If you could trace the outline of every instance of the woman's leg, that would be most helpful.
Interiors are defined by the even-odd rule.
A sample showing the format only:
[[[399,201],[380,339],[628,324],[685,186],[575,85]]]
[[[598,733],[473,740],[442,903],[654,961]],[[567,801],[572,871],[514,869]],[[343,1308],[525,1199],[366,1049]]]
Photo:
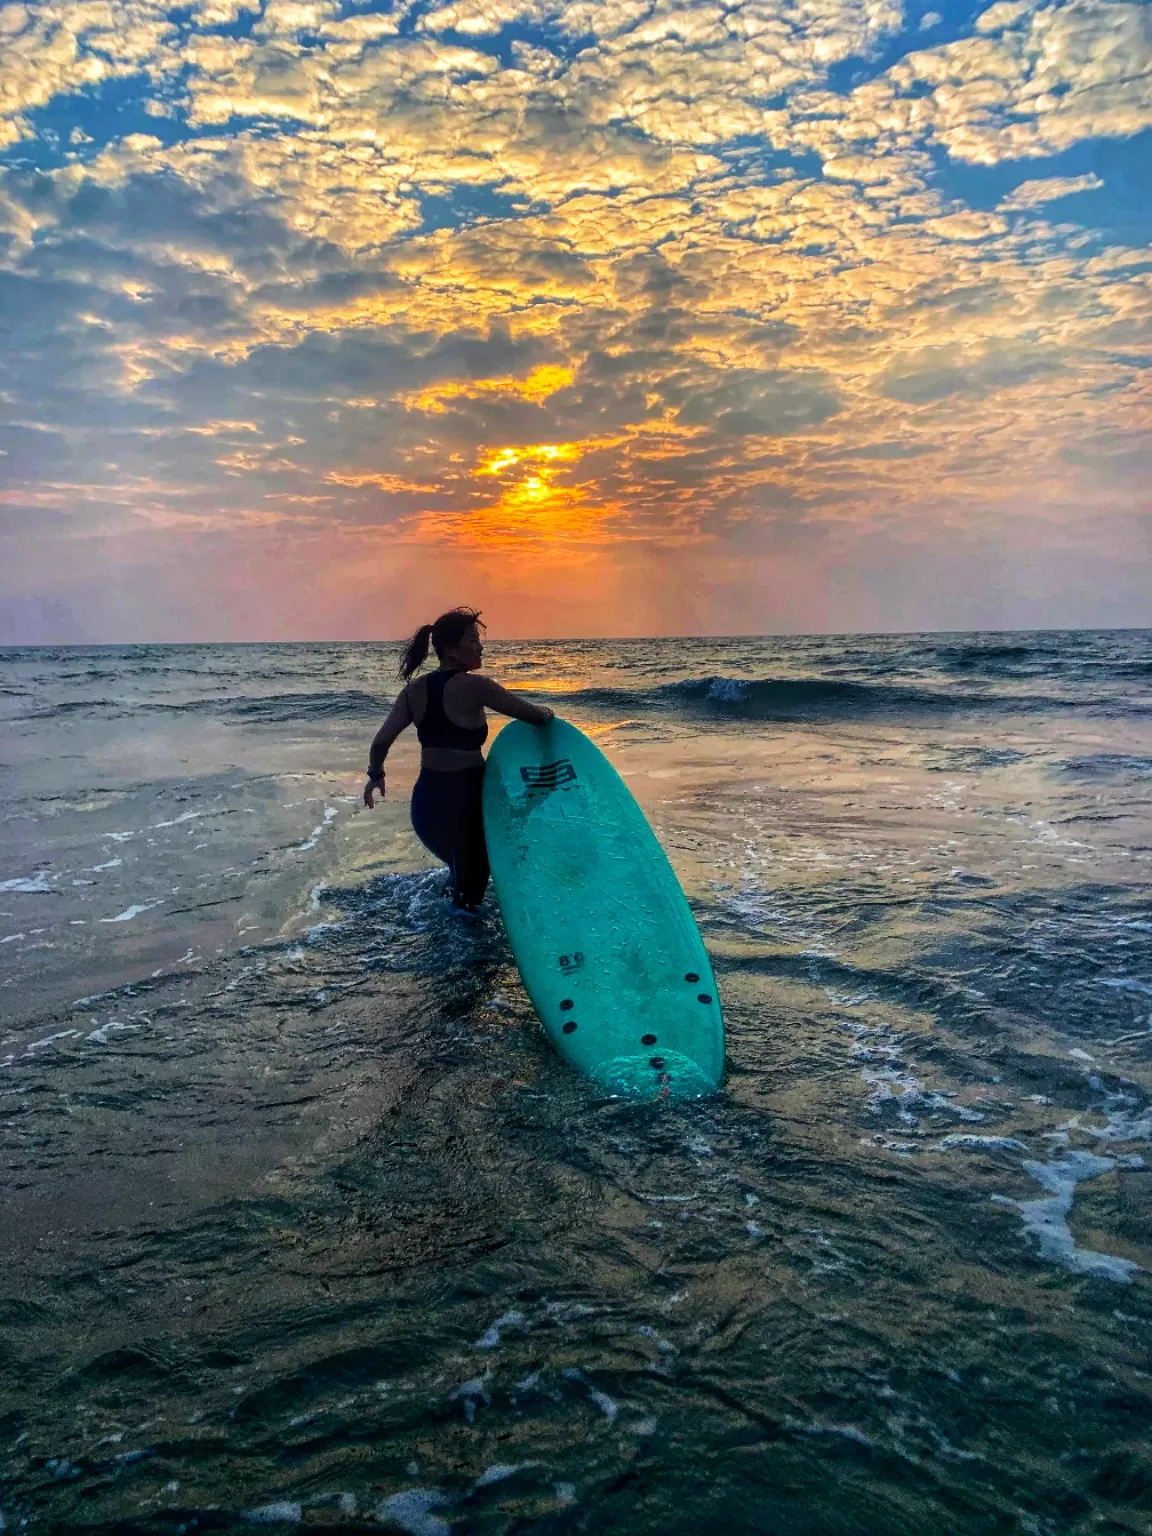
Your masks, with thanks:
[[[413,828],[426,847],[450,867],[454,906],[473,908],[481,903],[489,878],[489,868],[482,819],[482,791],[483,767],[453,772],[422,772],[413,790],[411,812]]]
[[[423,845],[445,864],[452,865],[452,843],[445,815],[445,796],[438,781],[452,776],[421,771],[412,792],[410,814],[413,828]]]
[[[458,802],[458,817],[455,828],[453,859],[454,905],[470,909],[477,907],[483,899],[490,876],[490,871],[483,825],[482,800],[483,768],[466,770],[457,777],[469,780]]]

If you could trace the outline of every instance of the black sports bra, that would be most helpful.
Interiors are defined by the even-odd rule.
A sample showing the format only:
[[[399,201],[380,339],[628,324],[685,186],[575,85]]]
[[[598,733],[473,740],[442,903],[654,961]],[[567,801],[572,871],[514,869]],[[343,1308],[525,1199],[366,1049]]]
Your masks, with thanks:
[[[422,746],[470,751],[479,751],[489,734],[487,723],[477,727],[463,727],[452,722],[445,713],[443,702],[443,692],[448,681],[464,669],[438,670],[426,676],[426,708],[423,718],[417,727],[417,735]]]

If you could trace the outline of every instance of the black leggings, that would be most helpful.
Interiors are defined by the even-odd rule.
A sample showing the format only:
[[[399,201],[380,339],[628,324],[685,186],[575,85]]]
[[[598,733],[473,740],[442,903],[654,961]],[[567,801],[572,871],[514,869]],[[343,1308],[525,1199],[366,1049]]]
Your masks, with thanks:
[[[422,769],[411,795],[411,819],[413,828],[423,844],[451,870],[453,902],[457,907],[474,908],[483,898],[490,875],[482,818],[482,788],[484,764],[476,767],[447,772]]]

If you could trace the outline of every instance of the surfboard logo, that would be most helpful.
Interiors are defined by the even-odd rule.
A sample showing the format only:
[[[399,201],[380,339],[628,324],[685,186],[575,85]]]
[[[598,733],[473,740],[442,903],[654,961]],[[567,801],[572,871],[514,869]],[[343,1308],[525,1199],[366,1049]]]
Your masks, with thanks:
[[[564,758],[548,764],[537,766],[520,766],[520,773],[522,780],[529,788],[551,790],[576,779],[576,772],[570,760]]]

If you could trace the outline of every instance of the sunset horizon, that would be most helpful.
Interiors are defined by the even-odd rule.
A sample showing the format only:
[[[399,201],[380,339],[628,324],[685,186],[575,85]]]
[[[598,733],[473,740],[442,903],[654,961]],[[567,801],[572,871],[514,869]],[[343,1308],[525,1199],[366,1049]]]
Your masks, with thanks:
[[[196,0],[0,5],[0,312],[8,336],[0,369],[0,643],[350,638],[407,630],[455,602],[474,601],[503,635],[873,633],[1152,624],[1152,106],[1149,8],[1116,0],[901,6],[894,0],[832,0],[807,8],[760,0],[735,10],[696,0],[614,8],[536,0]]]
[[[1152,1394],[1144,1354],[1152,1308],[1152,0],[0,0],[0,705],[3,1186],[0,1532],[399,1531],[415,1536],[1152,1535]]]

